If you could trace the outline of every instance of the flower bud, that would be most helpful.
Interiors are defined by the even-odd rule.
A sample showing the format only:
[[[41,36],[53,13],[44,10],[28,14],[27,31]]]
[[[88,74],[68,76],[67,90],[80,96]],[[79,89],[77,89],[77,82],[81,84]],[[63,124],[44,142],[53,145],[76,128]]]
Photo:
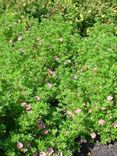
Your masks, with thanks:
[[[103,125],[102,126],[105,124],[105,120],[101,119],[98,121],[99,125]]]
[[[22,149],[23,147],[23,143],[19,142],[17,142],[17,147],[18,149]]]
[[[107,101],[111,102],[113,99],[113,97],[111,95],[107,97]]]
[[[91,138],[94,139],[96,138],[96,132],[95,134],[94,132],[90,134]]]
[[[53,148],[48,148],[48,151],[47,152],[49,156],[53,154],[54,152]]]
[[[35,96],[35,99],[38,101],[40,101],[41,98],[39,96]]]
[[[81,111],[81,109],[76,109],[75,111],[76,113],[80,113]]]

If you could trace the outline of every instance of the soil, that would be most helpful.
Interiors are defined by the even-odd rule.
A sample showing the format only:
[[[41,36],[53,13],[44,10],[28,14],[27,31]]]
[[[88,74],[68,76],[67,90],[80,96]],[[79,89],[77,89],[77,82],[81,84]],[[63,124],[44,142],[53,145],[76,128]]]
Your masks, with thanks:
[[[102,145],[98,143],[97,143],[92,147],[93,146],[86,144],[88,143],[83,143],[81,147],[81,152],[76,154],[75,152],[74,156],[117,156],[117,142],[113,142],[115,143],[111,143],[107,145]]]
[[[103,145],[99,145],[97,144],[92,150],[92,155],[95,156],[117,156],[117,142],[113,143],[115,144]]]

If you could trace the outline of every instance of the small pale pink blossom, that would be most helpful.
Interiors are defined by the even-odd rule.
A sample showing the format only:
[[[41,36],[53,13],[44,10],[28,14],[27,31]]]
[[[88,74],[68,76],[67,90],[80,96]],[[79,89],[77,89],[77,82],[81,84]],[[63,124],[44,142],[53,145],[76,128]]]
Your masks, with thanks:
[[[41,98],[39,96],[35,96],[35,99],[38,101],[40,101]]]
[[[92,139],[95,139],[96,137],[96,133],[92,132],[90,135]]]
[[[47,83],[48,88],[52,88],[52,84],[51,83]]]
[[[113,99],[113,97],[111,95],[107,97],[107,101],[111,102]]]
[[[22,102],[21,105],[22,106],[28,111],[31,111],[32,107],[31,109],[31,105],[27,104],[26,102]]]
[[[47,135],[49,131],[48,130],[44,130],[43,133],[45,135]]]
[[[49,69],[48,70],[48,74],[53,76],[57,75],[54,73],[56,72]]]
[[[63,42],[63,38],[59,38],[58,40],[59,42]]]
[[[18,41],[21,41],[23,38],[24,37],[20,36],[18,37]]]
[[[27,111],[31,111],[32,108],[31,105],[30,106],[29,104],[25,106],[25,108]]]
[[[77,113],[79,113],[83,110],[79,109],[76,109],[75,112]]]
[[[113,122],[113,127],[116,128],[117,128],[117,122],[115,122],[114,124]]]
[[[40,151],[39,156],[47,156],[45,152],[41,152]]]
[[[48,148],[48,151],[47,152],[49,156],[53,154],[54,152],[53,148]]]
[[[26,102],[22,102],[21,105],[22,106],[24,107],[28,104]]]
[[[105,124],[105,120],[101,119],[98,121],[99,125],[103,125],[102,126]]]
[[[59,61],[59,57],[55,56],[54,59],[54,60],[58,62]]]
[[[18,149],[22,149],[23,147],[23,143],[19,142],[17,142],[17,147]]]

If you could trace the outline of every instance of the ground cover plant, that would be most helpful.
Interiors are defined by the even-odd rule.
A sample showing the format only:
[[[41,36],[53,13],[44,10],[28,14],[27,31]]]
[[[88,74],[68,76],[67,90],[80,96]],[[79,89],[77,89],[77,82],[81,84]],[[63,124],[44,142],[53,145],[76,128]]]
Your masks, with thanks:
[[[24,155],[29,156],[44,156],[48,155],[59,156],[63,155],[67,156],[71,156],[79,151],[82,142],[94,143],[98,140],[100,143],[104,144],[117,139],[117,53],[117,25],[116,21],[117,17],[117,6],[116,1],[95,1],[90,0],[82,1],[48,1],[43,1],[37,0],[27,1],[23,0],[19,1],[6,1],[1,0],[0,3],[0,74],[0,155],[13,156],[20,156]]]

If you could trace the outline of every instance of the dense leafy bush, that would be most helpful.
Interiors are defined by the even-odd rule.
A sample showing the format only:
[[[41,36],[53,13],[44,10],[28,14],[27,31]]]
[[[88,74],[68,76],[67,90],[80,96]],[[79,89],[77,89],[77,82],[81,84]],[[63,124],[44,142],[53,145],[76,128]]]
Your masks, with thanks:
[[[116,106],[117,96],[117,87],[116,85],[117,77],[116,73],[117,69],[117,33],[115,20],[115,15],[110,18],[108,15],[110,21],[104,22],[95,15],[95,22],[86,26],[85,35],[83,35],[84,31],[82,31],[82,21],[89,22],[88,16],[92,17],[92,14],[88,15],[87,11],[83,10],[83,16],[86,15],[87,17],[83,19],[80,13],[72,8],[78,8],[77,1],[73,2],[69,1],[70,6],[64,5],[68,3],[68,0],[63,3],[51,2],[47,1],[45,17],[39,24],[39,19],[37,16],[33,16],[36,8],[40,3],[35,1],[31,1],[26,3],[29,7],[29,11],[26,15],[28,7],[22,9],[22,5],[25,1],[22,0],[19,4],[13,2],[8,5],[6,2],[2,8],[1,6],[0,29],[0,34],[1,38],[0,43],[0,64],[1,68],[0,73],[1,77],[0,78],[0,123],[1,121],[0,130],[0,146],[1,154],[9,156],[22,155],[35,155],[43,151],[45,151],[39,155],[46,153],[50,156],[52,152],[56,156],[62,152],[64,156],[69,156],[78,151],[82,141],[94,142],[98,136],[100,143],[106,143],[117,138],[116,134],[117,132],[116,128],[117,126],[116,119],[117,110]],[[53,11],[50,9],[51,5],[55,6]],[[14,8],[17,8],[21,8],[18,13]],[[39,11],[43,16],[43,11]],[[46,1],[42,2],[45,6]],[[64,6],[67,9],[65,13]],[[89,3],[85,3],[87,7]],[[76,17],[81,18],[76,20]],[[58,10],[61,10],[59,14]],[[84,8],[83,1],[82,4]]]

